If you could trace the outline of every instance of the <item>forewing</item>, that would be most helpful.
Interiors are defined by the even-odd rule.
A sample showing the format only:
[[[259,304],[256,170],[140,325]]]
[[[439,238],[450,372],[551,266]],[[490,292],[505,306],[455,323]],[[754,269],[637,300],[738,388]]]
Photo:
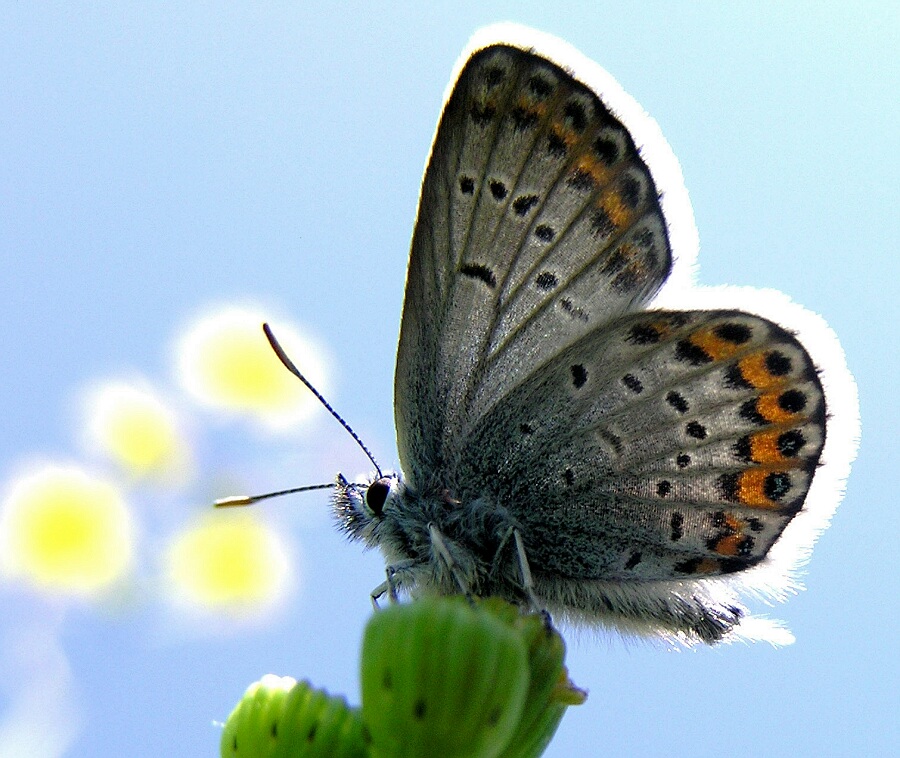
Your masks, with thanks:
[[[823,389],[811,359],[793,335],[770,321],[741,311],[645,311],[593,330],[544,365],[498,404],[479,423],[450,489],[463,501],[488,496],[508,510],[521,529],[532,568],[556,575],[583,579],[654,580],[723,575],[758,564],[803,505],[824,444],[826,411]]]
[[[410,258],[395,380],[395,408],[401,464],[412,485],[422,487],[432,477],[442,481],[470,445],[469,435],[499,401],[559,350],[647,302],[666,278],[671,266],[671,252],[655,184],[628,131],[593,92],[558,66],[530,51],[496,44],[475,53],[465,65],[446,104],[423,181]]]

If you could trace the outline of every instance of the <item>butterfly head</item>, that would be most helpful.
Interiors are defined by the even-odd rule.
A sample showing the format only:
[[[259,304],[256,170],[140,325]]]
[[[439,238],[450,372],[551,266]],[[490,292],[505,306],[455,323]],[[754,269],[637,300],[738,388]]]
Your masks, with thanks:
[[[372,477],[367,483],[351,483],[342,475],[338,474],[333,501],[333,509],[340,526],[351,538],[361,540],[369,546],[382,545],[388,537],[397,514],[402,496],[403,484],[398,474],[389,472],[384,475]]]

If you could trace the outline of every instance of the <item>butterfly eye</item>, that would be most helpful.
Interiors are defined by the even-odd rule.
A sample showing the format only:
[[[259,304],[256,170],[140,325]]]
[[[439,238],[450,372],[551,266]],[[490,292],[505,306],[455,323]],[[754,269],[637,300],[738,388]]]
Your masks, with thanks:
[[[369,487],[366,493],[366,503],[369,509],[377,516],[381,516],[390,488],[388,479],[381,479],[372,483]]]

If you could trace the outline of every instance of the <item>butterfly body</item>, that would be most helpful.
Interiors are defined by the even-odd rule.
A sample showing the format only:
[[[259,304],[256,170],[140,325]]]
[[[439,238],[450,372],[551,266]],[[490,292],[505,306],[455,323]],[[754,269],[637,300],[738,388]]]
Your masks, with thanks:
[[[750,626],[736,592],[770,563],[786,529],[804,510],[826,443],[826,393],[818,368],[795,333],[762,316],[720,302],[698,311],[662,307],[652,300],[673,277],[684,236],[677,214],[691,216],[683,189],[657,186],[666,180],[607,95],[525,43],[513,44],[505,41],[475,44],[447,98],[422,186],[411,251],[395,379],[395,415],[402,474],[373,479],[366,488],[338,479],[334,510],[347,534],[383,551],[388,564],[387,591],[492,594],[581,621],[691,642],[726,640]],[[790,567],[758,585],[775,595],[789,587]]]
[[[335,502],[341,524],[350,535],[382,550],[388,564],[392,587],[445,594],[468,592],[479,595],[499,595],[517,602],[525,601],[520,570],[515,561],[513,531],[518,525],[506,509],[487,498],[464,502],[454,499],[446,489],[414,491],[396,474],[377,480],[390,488],[384,503],[373,512],[369,504],[373,501],[353,485],[339,486]],[[439,533],[442,547],[447,550],[452,560],[448,562],[435,548],[434,529]]]

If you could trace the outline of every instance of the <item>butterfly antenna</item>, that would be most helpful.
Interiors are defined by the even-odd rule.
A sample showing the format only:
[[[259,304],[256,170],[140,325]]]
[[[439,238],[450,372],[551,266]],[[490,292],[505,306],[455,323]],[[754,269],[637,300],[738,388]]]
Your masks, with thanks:
[[[326,409],[343,427],[351,436],[375,467],[379,478],[383,477],[382,471],[373,455],[351,427],[332,407],[323,396],[296,367],[287,355],[275,337],[268,323],[263,323],[263,330],[273,350],[283,365],[307,387]]]
[[[247,506],[259,501],[284,495],[306,491],[332,488],[336,485],[334,483],[305,486],[251,496],[232,496],[219,499],[214,502],[214,507],[230,507]]]

